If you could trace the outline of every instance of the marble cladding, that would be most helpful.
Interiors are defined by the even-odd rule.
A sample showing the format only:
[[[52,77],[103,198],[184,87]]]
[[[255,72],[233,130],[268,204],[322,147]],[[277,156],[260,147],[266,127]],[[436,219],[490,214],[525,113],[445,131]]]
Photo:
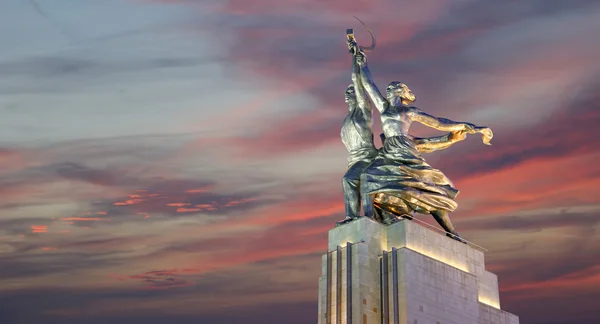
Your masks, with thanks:
[[[518,317],[501,310],[500,306],[497,275],[485,270],[484,254],[481,249],[452,240],[441,233],[408,220],[403,220],[387,227],[366,217],[329,230],[328,256],[323,256],[322,274],[319,280],[319,324],[367,324],[371,323],[410,324],[428,323],[437,324],[468,324],[472,323],[499,324],[518,324]],[[382,289],[383,275],[387,281],[387,298],[387,308],[382,303]],[[348,286],[348,271],[347,267],[348,243],[350,243],[351,263],[351,282]],[[381,267],[384,250],[387,257],[387,268],[382,271]],[[396,259],[397,275],[394,281],[393,253]],[[346,300],[349,288],[351,293],[351,303]],[[348,316],[348,308],[353,316]],[[387,314],[383,314],[384,309],[388,310]],[[395,290],[394,282],[398,283]]]

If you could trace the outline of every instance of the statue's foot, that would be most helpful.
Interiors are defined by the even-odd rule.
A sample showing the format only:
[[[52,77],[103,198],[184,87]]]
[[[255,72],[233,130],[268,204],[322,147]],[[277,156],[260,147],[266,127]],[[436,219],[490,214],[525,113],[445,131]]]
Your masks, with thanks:
[[[340,221],[336,222],[335,227],[345,224],[346,224],[354,220],[360,218],[358,217],[353,217],[347,216],[345,219]]]
[[[412,220],[414,217],[412,215],[408,214],[403,214],[398,217],[403,218],[405,218],[409,220]]]
[[[408,214],[396,215],[390,213],[388,217],[386,218],[385,223],[387,225],[389,225],[397,223],[404,219],[412,220],[413,218],[413,216]]]
[[[446,237],[447,236],[455,240],[464,244],[467,244],[467,242],[461,238],[458,234],[459,233],[450,234],[452,233],[446,233]]]
[[[391,216],[387,218],[386,217],[385,224],[388,225],[394,224],[400,221],[400,219],[399,217],[394,215],[389,215]]]

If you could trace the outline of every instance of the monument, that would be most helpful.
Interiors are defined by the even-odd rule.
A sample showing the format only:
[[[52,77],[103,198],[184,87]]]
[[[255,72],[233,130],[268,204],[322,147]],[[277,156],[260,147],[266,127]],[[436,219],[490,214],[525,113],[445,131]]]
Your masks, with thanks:
[[[454,199],[459,192],[444,174],[427,163],[421,154],[447,148],[465,139],[468,134],[481,133],[484,144],[490,144],[493,134],[489,128],[432,116],[414,106],[416,97],[406,84],[396,81],[389,83],[384,97],[372,80],[365,52],[375,48],[375,37],[367,27],[372,37],[372,45],[368,47],[359,46],[351,28],[347,32],[347,45],[352,57],[352,84],[346,89],[345,100],[349,108],[341,129],[342,141],[350,153],[347,170],[342,180],[346,217],[329,232],[328,250],[322,259],[322,274],[319,280],[319,324],[519,324],[518,317],[500,309],[498,282],[496,275],[485,270],[484,249],[461,238],[448,216],[458,207]],[[449,133],[438,137],[420,138],[408,134],[412,121]],[[375,148],[371,127],[372,113],[370,100],[378,110],[382,123],[382,148]],[[416,223],[414,213],[431,214],[443,230]]]

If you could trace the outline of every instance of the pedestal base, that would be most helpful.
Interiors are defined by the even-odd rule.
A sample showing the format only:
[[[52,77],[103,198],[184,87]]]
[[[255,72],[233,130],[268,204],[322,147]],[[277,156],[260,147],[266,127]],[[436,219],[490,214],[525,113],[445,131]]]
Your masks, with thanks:
[[[494,324],[519,324],[518,317],[500,309],[497,276],[484,269],[484,253],[476,248],[456,241],[409,220],[402,220],[397,223],[386,226],[367,218],[362,218],[329,230],[329,251],[323,256],[322,273],[319,282],[319,324]]]

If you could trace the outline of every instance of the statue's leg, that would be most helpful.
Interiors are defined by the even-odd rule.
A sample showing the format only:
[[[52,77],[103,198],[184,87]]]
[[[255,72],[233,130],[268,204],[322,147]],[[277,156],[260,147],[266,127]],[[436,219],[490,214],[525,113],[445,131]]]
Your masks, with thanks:
[[[359,161],[351,166],[343,177],[342,180],[342,186],[344,195],[345,203],[345,212],[347,218],[355,218],[360,216],[361,199],[360,194],[360,177],[362,172],[366,166],[366,162]]]
[[[369,195],[364,195],[364,197],[362,197],[362,204],[364,215],[367,217],[373,218],[374,216],[374,209],[372,197]]]
[[[452,235],[447,235],[450,237],[459,241],[463,242],[460,238],[459,234],[458,233],[455,229],[450,219],[447,211],[443,210],[440,210],[436,211],[432,211],[431,214],[441,227],[447,232],[451,234]]]
[[[361,203],[363,210],[365,216],[367,217],[374,218],[375,215],[373,202],[373,198],[371,195],[367,194],[368,190],[366,178],[366,177],[365,173],[361,174],[361,179],[360,184],[361,188],[360,193],[361,191]]]

